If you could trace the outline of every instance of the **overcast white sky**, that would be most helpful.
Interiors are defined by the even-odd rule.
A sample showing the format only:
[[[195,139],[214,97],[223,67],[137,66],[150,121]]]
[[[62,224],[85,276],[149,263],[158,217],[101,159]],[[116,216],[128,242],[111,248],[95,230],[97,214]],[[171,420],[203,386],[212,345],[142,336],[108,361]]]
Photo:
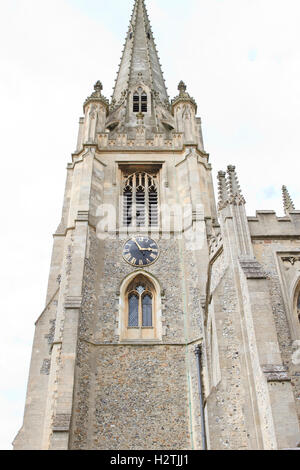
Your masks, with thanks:
[[[66,175],[65,169],[76,143],[78,118],[82,115],[82,104],[99,78],[103,82],[105,95],[110,97],[134,0],[0,0],[0,96],[1,108],[0,123],[1,145],[2,257],[1,262],[0,401],[0,449],[8,449],[22,422],[25,394],[35,321],[43,309],[52,247],[52,234],[59,223]],[[147,4],[170,96],[176,96],[178,81],[184,80],[198,104],[198,113],[202,118],[206,150],[210,153],[215,173],[233,163],[237,168],[249,215],[254,215],[256,209],[273,209],[282,216],[281,185],[287,185],[296,205],[300,210],[299,163],[300,88],[300,0],[147,0]]]

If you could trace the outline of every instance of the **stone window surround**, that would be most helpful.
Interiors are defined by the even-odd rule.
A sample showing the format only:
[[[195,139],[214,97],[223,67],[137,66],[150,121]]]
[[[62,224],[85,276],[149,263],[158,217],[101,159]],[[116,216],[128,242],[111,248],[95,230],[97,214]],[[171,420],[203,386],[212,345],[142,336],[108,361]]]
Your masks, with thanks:
[[[288,247],[280,246],[274,246],[272,250],[276,261],[277,271],[279,275],[281,289],[285,310],[293,341],[300,340],[300,321],[298,320],[297,309],[297,302],[300,291],[300,272],[295,274],[293,281],[288,286],[283,271],[284,264],[289,262],[291,268],[295,268],[295,264],[292,260],[288,261],[289,258],[299,257],[299,249]]]
[[[160,225],[159,217],[160,197],[159,170],[158,168],[149,172],[141,166],[139,164],[137,167],[131,166],[131,172],[125,171],[122,168],[122,189],[121,198],[125,195],[127,188],[126,184],[130,178],[140,179],[140,175],[144,175],[144,178],[153,180],[153,187],[155,188],[156,196],[156,201],[153,201],[151,206],[151,193],[153,197],[154,191],[150,192],[150,187],[145,182],[144,191],[144,203],[139,207],[138,194],[136,190],[135,184],[133,184],[132,189],[131,212],[132,220],[130,225],[128,225],[127,220],[129,216],[128,212],[128,208],[126,200],[122,200],[122,223],[124,227],[134,227],[139,226],[142,228],[146,228],[157,229]],[[137,212],[137,208],[144,208],[143,215],[141,218],[140,224],[138,223]],[[152,213],[150,207],[152,207],[153,211]],[[135,183],[139,185],[139,182]]]
[[[145,342],[162,341],[162,323],[161,318],[162,314],[161,297],[161,289],[159,283],[151,274],[144,270],[140,269],[135,271],[125,278],[122,283],[120,288],[119,307],[119,327],[118,329],[120,342],[133,342]],[[153,319],[152,327],[143,327],[141,322],[139,327],[129,327],[128,324],[129,313],[128,302],[128,296],[132,291],[132,287],[135,282],[144,283],[151,292],[153,301]]]
[[[140,83],[136,85],[136,87],[131,91],[130,96],[130,109],[134,115],[141,113],[147,116],[147,115],[151,115],[152,110],[151,109],[151,93],[149,87],[142,83]],[[147,111],[141,111],[142,109],[142,102],[141,98],[143,94],[147,96]],[[133,97],[137,95],[139,95],[139,111],[134,111],[134,104],[135,102]]]
[[[294,311],[297,319],[300,325],[300,281],[299,281],[295,291],[294,302]]]
[[[153,304],[155,292],[154,286],[147,279],[141,275],[138,275],[127,288],[126,299],[126,308],[128,312],[127,319],[127,328],[139,329],[142,328],[153,328]],[[138,298],[138,325],[134,326],[128,326],[129,320],[129,300],[132,294]],[[151,321],[152,325],[148,326],[144,326],[143,307],[143,300],[146,295],[150,296],[152,303]],[[139,286],[143,286],[143,290],[139,291]]]

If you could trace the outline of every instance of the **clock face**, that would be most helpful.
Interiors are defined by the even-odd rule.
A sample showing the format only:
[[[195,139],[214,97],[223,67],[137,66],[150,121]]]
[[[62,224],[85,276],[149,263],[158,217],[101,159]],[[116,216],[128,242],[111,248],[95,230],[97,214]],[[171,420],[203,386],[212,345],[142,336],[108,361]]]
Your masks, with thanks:
[[[123,253],[123,257],[125,261],[133,266],[148,266],[154,263],[158,259],[159,255],[159,249],[157,243],[151,239],[147,237],[140,236],[138,237],[134,237],[127,241],[124,246]]]

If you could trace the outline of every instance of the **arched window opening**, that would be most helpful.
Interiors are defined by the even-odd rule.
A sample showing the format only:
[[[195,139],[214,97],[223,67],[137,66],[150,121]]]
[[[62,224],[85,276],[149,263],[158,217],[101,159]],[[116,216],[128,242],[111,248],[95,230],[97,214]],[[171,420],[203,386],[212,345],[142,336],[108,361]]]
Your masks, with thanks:
[[[128,186],[124,188],[123,199],[123,222],[124,226],[131,226],[132,222],[132,210],[133,202],[132,187]]]
[[[147,111],[147,95],[144,91],[141,96],[141,109],[142,113],[146,113]]]
[[[139,186],[141,187],[137,188],[136,195],[136,223],[137,227],[144,227],[145,225],[145,189],[143,186]]]
[[[139,297],[135,293],[131,293],[129,296],[129,302],[128,300],[129,309],[129,313],[128,326],[131,327],[138,327],[139,321]]]
[[[136,92],[133,96],[133,111],[134,113],[138,113],[140,110],[140,95]]]
[[[157,187],[153,186],[149,188],[149,225],[152,226],[158,226],[158,200]]]
[[[297,302],[297,312],[298,320],[300,323],[300,290],[299,292]]]
[[[143,320],[143,327],[151,327],[153,326],[152,319],[152,296],[149,294],[145,294],[143,297],[142,301],[142,305],[143,315],[142,314]]]
[[[123,189],[123,223],[125,227],[157,227],[159,222],[158,203],[158,190],[157,177],[144,172],[138,172],[126,177]]]
[[[133,97],[133,111],[134,113],[138,113],[142,112],[143,113],[147,113],[148,109],[148,97],[146,92],[141,88],[138,89],[138,90],[134,92]]]
[[[154,288],[151,282],[147,280],[144,276],[140,275],[129,285],[127,290],[128,306],[128,328],[153,328],[153,300],[155,292]]]

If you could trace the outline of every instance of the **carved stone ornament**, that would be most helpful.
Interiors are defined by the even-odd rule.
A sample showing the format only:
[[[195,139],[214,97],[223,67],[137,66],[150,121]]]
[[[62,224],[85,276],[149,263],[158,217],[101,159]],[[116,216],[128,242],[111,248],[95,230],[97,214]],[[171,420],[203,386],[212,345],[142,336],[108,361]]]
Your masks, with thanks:
[[[296,262],[300,262],[300,256],[290,256],[286,257],[283,257],[282,260],[284,262],[288,262],[293,266],[294,266]]]

